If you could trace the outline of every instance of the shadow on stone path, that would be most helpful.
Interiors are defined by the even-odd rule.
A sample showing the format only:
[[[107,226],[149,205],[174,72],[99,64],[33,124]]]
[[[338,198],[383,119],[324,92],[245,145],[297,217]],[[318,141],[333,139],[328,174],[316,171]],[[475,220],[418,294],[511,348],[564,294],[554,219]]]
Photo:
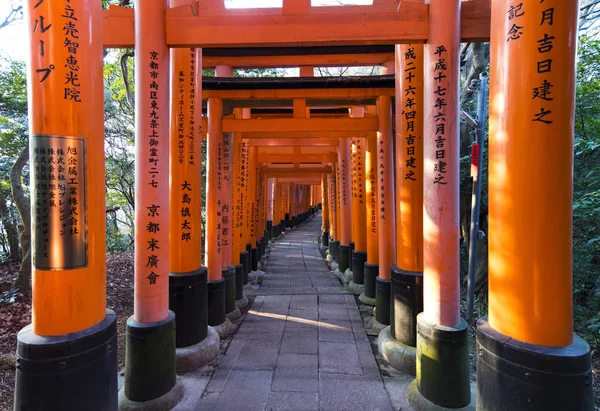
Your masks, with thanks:
[[[243,321],[221,362],[210,380],[196,409],[232,411],[243,410],[328,410],[393,410],[381,377],[353,295],[346,292],[334,275],[330,273],[319,251],[320,213],[274,242],[260,289],[247,291],[256,296],[250,310]]]

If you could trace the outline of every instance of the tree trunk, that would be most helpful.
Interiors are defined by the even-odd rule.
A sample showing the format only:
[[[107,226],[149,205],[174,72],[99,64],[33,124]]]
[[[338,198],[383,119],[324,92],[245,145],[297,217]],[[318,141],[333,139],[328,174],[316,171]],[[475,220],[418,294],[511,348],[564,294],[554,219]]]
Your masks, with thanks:
[[[21,250],[24,257],[21,264],[19,272],[14,284],[14,287],[24,294],[29,294],[31,290],[31,209],[30,201],[26,196],[22,184],[22,176],[23,170],[29,159],[29,147],[25,147],[10,170],[10,180],[12,193],[14,201],[22,221],[22,226],[19,227],[21,232],[20,239]]]
[[[472,80],[478,79],[480,74],[488,67],[489,61],[489,43],[472,43],[469,48],[465,53],[465,70],[462,74],[463,88],[461,91],[461,106],[465,107],[477,94],[470,88]],[[486,234],[486,237],[478,242],[476,261],[477,266],[475,274],[475,288],[476,292],[484,289],[487,285],[488,251],[487,226],[487,204],[481,204],[480,217],[480,230]],[[460,194],[460,215],[461,233],[467,248],[470,240],[471,205],[472,195],[472,179],[467,177],[461,181]],[[464,121],[460,128],[461,133],[460,150],[461,157],[469,155],[474,129]],[[472,116],[477,113],[471,112]],[[486,179],[482,175],[482,180]]]
[[[7,235],[9,256],[9,259],[14,261],[20,259],[21,255],[19,251],[19,234],[14,222],[11,218],[7,204],[6,193],[0,189],[0,219]]]

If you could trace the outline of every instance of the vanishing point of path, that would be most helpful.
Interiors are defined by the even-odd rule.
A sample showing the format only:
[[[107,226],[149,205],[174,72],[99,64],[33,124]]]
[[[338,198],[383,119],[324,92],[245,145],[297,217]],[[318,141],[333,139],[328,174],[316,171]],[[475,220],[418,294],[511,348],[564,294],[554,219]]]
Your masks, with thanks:
[[[206,388],[204,396],[198,404],[200,410],[247,411],[272,410],[321,410],[325,411],[344,410],[393,410],[383,383],[353,295],[346,292],[328,268],[319,251],[320,214],[285,235],[273,245],[261,288],[253,292],[257,295],[248,313]]]

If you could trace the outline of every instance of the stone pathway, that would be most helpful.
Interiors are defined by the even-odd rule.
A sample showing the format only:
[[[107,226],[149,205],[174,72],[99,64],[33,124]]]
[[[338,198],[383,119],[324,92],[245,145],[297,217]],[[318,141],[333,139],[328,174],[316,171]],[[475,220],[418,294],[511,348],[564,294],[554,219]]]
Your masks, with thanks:
[[[319,251],[318,239],[321,218],[316,217],[285,235],[283,239],[276,242],[271,251],[261,290],[252,290],[256,297],[248,313],[206,388],[197,409],[230,411],[247,410],[321,410],[325,411],[344,410],[393,410],[383,383],[353,295],[346,292],[329,270]]]

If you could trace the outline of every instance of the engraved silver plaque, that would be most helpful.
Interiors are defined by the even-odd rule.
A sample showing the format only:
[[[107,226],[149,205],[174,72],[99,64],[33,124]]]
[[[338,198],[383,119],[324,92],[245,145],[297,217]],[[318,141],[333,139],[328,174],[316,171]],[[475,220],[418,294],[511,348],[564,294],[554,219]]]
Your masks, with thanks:
[[[84,138],[76,137],[48,135],[31,135],[30,149],[32,208],[32,254],[34,267],[39,270],[61,270],[81,268],[88,266],[86,171],[86,147]]]

